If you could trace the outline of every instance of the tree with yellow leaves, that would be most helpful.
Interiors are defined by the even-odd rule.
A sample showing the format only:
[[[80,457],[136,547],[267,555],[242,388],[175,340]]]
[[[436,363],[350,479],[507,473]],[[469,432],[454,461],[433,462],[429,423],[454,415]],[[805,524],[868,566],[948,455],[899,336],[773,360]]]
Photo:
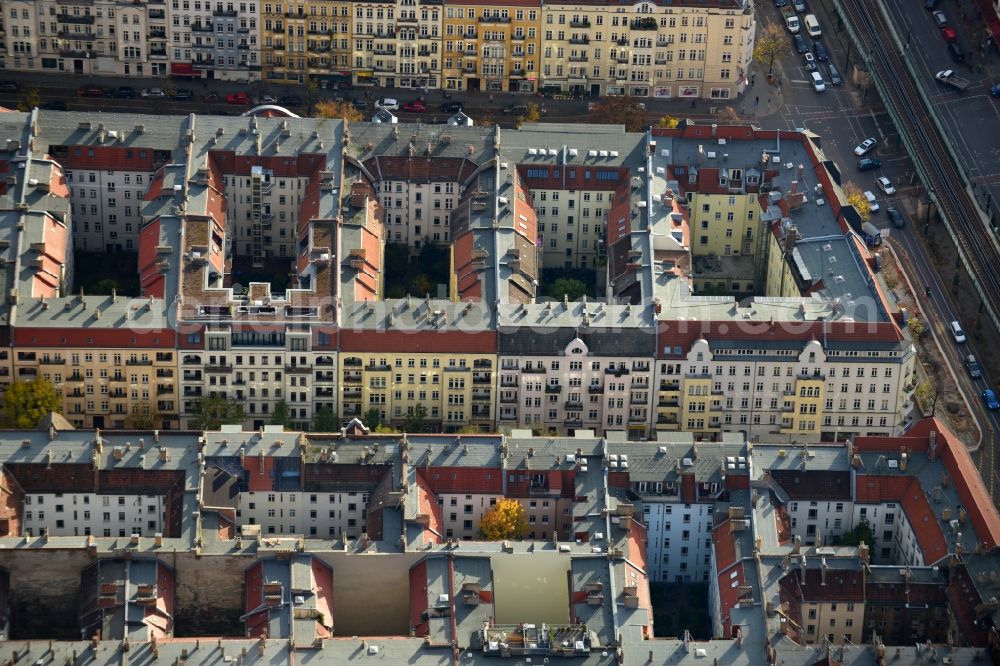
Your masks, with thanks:
[[[479,527],[480,536],[485,540],[492,541],[521,538],[526,535],[529,529],[524,508],[517,500],[505,498],[498,501],[496,505],[484,514]]]
[[[861,219],[865,222],[869,221],[872,215],[870,202],[859,187],[852,182],[847,182],[844,187],[844,192],[846,197],[847,203],[854,207]]]
[[[361,121],[363,117],[360,111],[349,102],[344,101],[326,100],[315,103],[314,114],[317,118],[343,119],[349,121]]]

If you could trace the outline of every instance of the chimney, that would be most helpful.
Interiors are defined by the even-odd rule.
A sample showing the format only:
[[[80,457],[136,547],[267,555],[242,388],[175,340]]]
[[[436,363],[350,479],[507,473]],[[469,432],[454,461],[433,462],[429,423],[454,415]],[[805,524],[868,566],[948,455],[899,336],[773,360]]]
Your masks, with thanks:
[[[803,178],[804,172],[804,165],[800,163],[797,168],[798,178],[799,179]]]
[[[822,556],[821,561],[821,585],[826,585],[826,574],[828,566],[827,565],[826,558]]]
[[[927,451],[928,459],[932,460],[936,459],[937,431],[932,429],[929,434],[928,449]]]
[[[793,546],[792,553],[796,555],[800,553],[801,545],[801,535],[795,535],[793,541]]]
[[[534,453],[534,449],[531,447],[528,448],[527,455],[529,457],[533,457]]]
[[[905,446],[901,452],[900,461],[899,465],[900,471],[905,471],[907,467],[908,455],[907,450],[906,452]]]
[[[797,191],[798,185],[798,180],[793,180],[792,179],[790,188],[789,195],[796,194],[798,190]]]
[[[799,562],[800,566],[799,565],[800,583],[801,585],[805,585],[806,581],[806,575],[807,559],[805,554],[801,554]]]

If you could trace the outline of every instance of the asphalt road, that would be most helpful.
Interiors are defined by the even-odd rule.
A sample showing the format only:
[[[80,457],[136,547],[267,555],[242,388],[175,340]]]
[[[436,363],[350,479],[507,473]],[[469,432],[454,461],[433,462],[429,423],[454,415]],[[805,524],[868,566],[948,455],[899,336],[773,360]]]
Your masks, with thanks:
[[[982,208],[988,203],[993,210],[994,224],[1000,224],[1000,99],[989,95],[991,84],[1000,82],[1000,78],[989,75],[1000,67],[997,56],[990,51],[983,53],[963,17],[973,11],[969,0],[942,0],[938,6],[958,33],[958,42],[966,53],[966,63],[957,65],[951,58],[940,30],[935,26],[931,14],[914,3],[891,0],[885,4],[901,35],[910,35],[906,55],[920,73],[918,83],[942,119],[968,177],[977,184],[977,199]],[[962,92],[934,81],[935,72],[954,68],[959,75],[974,82],[967,90]]]

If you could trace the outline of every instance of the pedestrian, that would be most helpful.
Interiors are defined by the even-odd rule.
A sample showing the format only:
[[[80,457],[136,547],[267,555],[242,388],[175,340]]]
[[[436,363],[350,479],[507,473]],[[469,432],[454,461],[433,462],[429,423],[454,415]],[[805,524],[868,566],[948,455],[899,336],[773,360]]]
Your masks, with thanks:
[[[769,96],[767,102],[768,106],[770,105],[771,99]]]
[[[755,96],[755,105],[759,104],[759,96]]]
[[[755,83],[755,75],[754,73],[751,77],[751,85],[752,87]]]
[[[691,103],[691,108],[694,109],[696,105],[696,104],[695,100],[692,100]]]

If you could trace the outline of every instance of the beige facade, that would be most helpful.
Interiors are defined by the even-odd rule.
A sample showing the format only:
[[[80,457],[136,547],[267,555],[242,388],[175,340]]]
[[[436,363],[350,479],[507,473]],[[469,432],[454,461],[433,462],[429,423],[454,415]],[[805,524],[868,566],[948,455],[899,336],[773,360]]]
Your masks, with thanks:
[[[687,98],[734,99],[745,87],[747,70],[752,56],[755,22],[751,4],[734,1],[719,4],[688,2],[659,5],[649,2],[638,2],[626,5],[601,2],[561,2],[544,5],[542,11],[542,58],[541,87],[588,94],[640,96],[664,99]]]
[[[354,2],[351,33],[354,82],[358,84],[421,89],[435,89],[440,87],[442,6],[436,3],[418,3],[414,0],[399,0],[399,2]]]

